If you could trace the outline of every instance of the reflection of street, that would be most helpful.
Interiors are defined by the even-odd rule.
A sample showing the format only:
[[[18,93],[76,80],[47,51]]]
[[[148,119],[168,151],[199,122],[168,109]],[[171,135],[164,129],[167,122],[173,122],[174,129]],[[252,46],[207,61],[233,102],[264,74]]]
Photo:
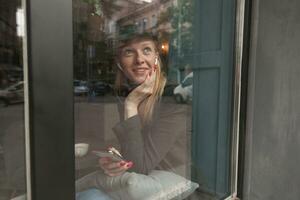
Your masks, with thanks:
[[[77,103],[81,102],[82,104],[82,102],[93,103],[103,103],[116,102],[116,97],[111,95],[107,95],[103,96],[74,96],[74,102]]]
[[[82,102],[91,103],[112,103],[117,101],[117,100],[116,96],[110,95],[107,95],[103,96],[74,96],[74,102],[77,103],[84,103]],[[175,100],[173,96],[164,96],[163,99],[164,102],[169,103],[175,103]]]
[[[7,136],[13,135],[24,134],[23,128],[19,126],[20,123],[24,123],[24,104],[13,104],[15,105],[10,105],[6,107],[1,107],[0,110],[0,199],[10,199],[9,197],[12,191],[12,185],[9,184],[11,180],[9,180],[8,172],[10,169],[4,168],[7,163],[4,159],[4,152],[8,156],[15,155],[10,159],[15,161],[19,160],[20,161],[24,160],[25,155],[24,151],[16,152],[11,149],[5,149],[5,147],[10,146],[13,148],[16,146],[21,147],[24,142],[22,139],[16,139],[19,141],[12,141],[14,145],[4,144],[4,136],[7,140]],[[19,181],[20,185],[24,180],[24,176],[19,176],[21,180]],[[20,172],[16,174],[23,174]],[[19,171],[23,169],[19,168]],[[18,154],[14,154],[14,152],[17,153]]]
[[[117,106],[117,100],[115,96],[109,95],[90,97],[80,96],[74,97],[74,121],[76,142],[86,142],[90,144],[90,150],[99,150],[111,145],[118,147],[118,143],[112,129],[119,120],[119,112]],[[19,137],[24,135],[24,104],[16,104],[1,108],[0,109],[0,145],[6,147],[9,145],[2,145],[3,143],[4,134],[8,134],[5,136],[13,136],[10,138],[18,138],[13,142],[19,146],[18,152],[13,158],[15,161],[24,159],[24,149],[22,144],[24,144],[24,137]],[[93,169],[97,166],[97,158],[92,156],[90,153],[88,155],[78,159],[76,161],[77,176],[81,176]],[[182,126],[189,125],[191,116],[190,111],[190,106],[185,104],[176,104],[174,98],[171,96],[166,96],[163,100],[166,106],[170,106],[176,109],[179,107],[186,107],[188,111],[186,118],[187,120],[176,122]],[[3,155],[1,154],[0,163],[0,193],[2,188],[8,188],[8,182],[6,174],[7,174],[8,170],[4,168],[4,164]],[[13,152],[9,149],[3,149],[7,152]],[[15,149],[16,145],[9,148]],[[13,162],[12,164],[18,163],[19,166],[21,164],[17,162]],[[11,171],[10,173],[15,173]]]
[[[15,105],[10,105],[6,107],[1,107],[0,110],[0,142],[2,143],[3,136],[8,127],[13,125],[16,122],[22,120],[24,120],[24,104],[13,104]]]

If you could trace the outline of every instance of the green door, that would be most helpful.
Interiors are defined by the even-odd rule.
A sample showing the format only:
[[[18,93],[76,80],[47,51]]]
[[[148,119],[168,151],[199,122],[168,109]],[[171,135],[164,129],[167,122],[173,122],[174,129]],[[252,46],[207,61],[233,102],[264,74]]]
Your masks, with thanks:
[[[195,2],[195,32],[193,66],[194,79],[193,88],[193,118],[192,153],[193,162],[192,169],[192,173],[194,180],[200,183],[200,190],[208,192],[219,198],[224,197],[229,195],[230,165],[230,154],[231,112],[233,73],[233,48],[235,9],[235,4],[233,0],[200,0]]]

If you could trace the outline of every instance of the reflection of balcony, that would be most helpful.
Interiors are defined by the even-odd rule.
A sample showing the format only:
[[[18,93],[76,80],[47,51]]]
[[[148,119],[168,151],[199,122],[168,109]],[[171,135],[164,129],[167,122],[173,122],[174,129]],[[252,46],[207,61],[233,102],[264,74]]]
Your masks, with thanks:
[[[103,40],[104,36],[104,32],[103,28],[104,24],[104,20],[103,17],[97,15],[93,15],[88,17],[88,39],[91,41],[98,41]]]
[[[137,9],[124,16],[119,19],[117,23],[120,24],[126,24],[127,21],[133,21],[138,17],[144,16],[148,14],[146,13],[153,12],[159,12],[159,4],[155,3],[150,3],[152,4],[148,4]]]
[[[141,6],[137,9],[130,12],[126,15],[121,16],[117,22],[117,23],[121,30],[124,27],[131,25],[131,26],[135,25],[136,31],[140,33],[147,32],[153,33],[155,34],[159,31],[167,32],[171,32],[172,31],[171,24],[167,23],[160,25],[157,24],[157,19],[160,15],[161,13],[166,11],[169,7],[173,5],[174,0],[169,0],[171,1],[164,1],[166,2],[158,1],[153,1],[150,3],[145,3],[145,5]]]
[[[130,2],[138,4],[150,3],[154,0],[127,0]]]

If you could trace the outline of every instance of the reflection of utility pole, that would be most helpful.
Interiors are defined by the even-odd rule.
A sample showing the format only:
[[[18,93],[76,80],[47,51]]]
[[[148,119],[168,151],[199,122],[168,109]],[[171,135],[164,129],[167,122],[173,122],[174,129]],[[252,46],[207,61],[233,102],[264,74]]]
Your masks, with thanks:
[[[182,9],[182,0],[177,0],[177,5],[179,10],[178,23],[178,49],[177,54],[178,52],[178,58],[181,58],[182,54],[181,56],[181,43],[182,43],[181,39],[181,35],[182,21],[182,13],[181,15]]]
[[[89,81],[90,77],[90,59],[94,57],[94,50],[92,45],[88,45],[87,52],[87,81]]]
[[[87,49],[87,54],[86,59],[87,57],[87,72],[86,79],[88,82],[89,78],[89,45]]]

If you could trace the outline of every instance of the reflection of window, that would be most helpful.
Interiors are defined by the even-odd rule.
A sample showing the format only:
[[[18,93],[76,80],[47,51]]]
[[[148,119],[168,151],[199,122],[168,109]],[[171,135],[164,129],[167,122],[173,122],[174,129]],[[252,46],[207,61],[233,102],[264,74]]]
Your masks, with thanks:
[[[142,21],[136,21],[135,23],[137,31],[140,33],[144,32],[143,31],[142,23],[143,25]]]
[[[115,32],[115,24],[112,20],[110,23],[109,21],[109,33],[111,33]]]
[[[147,28],[147,20],[148,22],[147,18],[144,18],[143,20],[143,24],[142,31],[144,32]]]
[[[155,15],[152,15],[152,27],[155,27],[157,23],[157,19]]]

